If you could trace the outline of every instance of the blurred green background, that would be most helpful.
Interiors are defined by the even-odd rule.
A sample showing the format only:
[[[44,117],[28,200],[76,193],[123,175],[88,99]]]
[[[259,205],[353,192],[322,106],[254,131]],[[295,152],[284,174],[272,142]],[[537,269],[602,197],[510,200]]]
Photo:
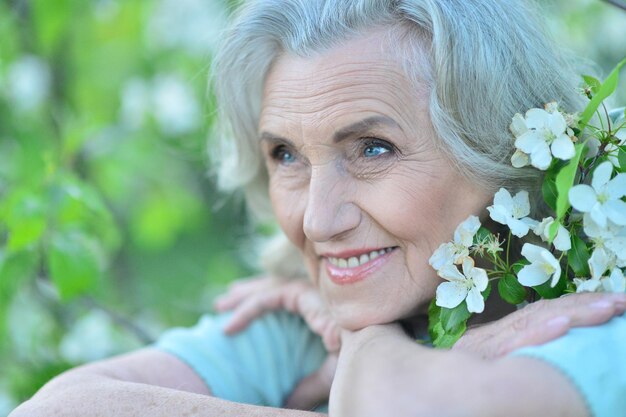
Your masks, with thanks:
[[[0,365],[0,416],[5,415],[18,403],[28,398],[47,380],[68,367],[146,345],[168,326],[192,324],[200,314],[211,310],[212,299],[231,280],[254,272],[252,247],[246,238],[252,233],[240,200],[217,193],[209,173],[208,156],[215,107],[205,79],[220,34],[236,1],[201,0],[1,0],[0,5]],[[582,56],[597,62],[603,76],[626,54],[626,13],[598,0],[558,0],[542,2],[555,38]],[[618,102],[626,103],[626,93],[623,82]]]

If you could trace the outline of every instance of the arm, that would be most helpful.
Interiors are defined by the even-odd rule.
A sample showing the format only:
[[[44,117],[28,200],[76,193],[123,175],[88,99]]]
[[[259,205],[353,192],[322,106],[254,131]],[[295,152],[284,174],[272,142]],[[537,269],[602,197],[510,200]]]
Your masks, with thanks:
[[[368,417],[384,415],[405,416],[521,416],[536,415],[587,416],[586,407],[579,394],[565,377],[546,363],[531,358],[510,358],[488,361],[474,355],[462,352],[433,350],[416,344],[394,325],[370,327],[358,332],[346,335],[342,340],[342,349],[331,393],[330,408],[331,415]]]
[[[143,415],[171,417],[180,416],[250,416],[303,417],[323,415],[311,412],[264,407],[235,403],[211,397],[209,389],[196,373],[180,360],[167,353],[151,349],[145,349],[130,354],[91,364],[71,370],[57,377],[44,386],[33,398],[23,404],[11,413],[10,417],[31,417],[112,416],[121,417]]]

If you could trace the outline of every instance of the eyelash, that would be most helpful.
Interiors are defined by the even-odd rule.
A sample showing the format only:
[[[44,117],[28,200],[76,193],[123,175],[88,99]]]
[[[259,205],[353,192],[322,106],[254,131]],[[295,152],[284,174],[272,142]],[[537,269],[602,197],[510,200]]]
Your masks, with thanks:
[[[373,137],[367,137],[361,139],[360,148],[360,152],[362,157],[369,158],[374,158],[383,157],[383,155],[392,156],[398,154],[398,149],[391,143],[385,140],[379,138]],[[383,148],[387,150],[382,153],[376,155],[370,156],[365,156],[365,153],[368,148],[375,148],[373,147]]]
[[[364,137],[358,139],[357,146],[358,156],[368,159],[377,159],[382,157],[398,155],[399,151],[395,145],[385,140],[374,137]],[[288,145],[284,144],[278,144],[270,149],[269,155],[271,160],[282,165],[287,165],[293,163],[297,158],[296,153],[290,149]],[[368,148],[375,148],[373,147],[384,148],[386,151],[376,155],[368,156],[364,155]],[[285,155],[289,155],[291,157],[289,161],[284,160]]]
[[[285,144],[280,144],[273,147],[270,151],[270,156],[271,160],[275,161],[280,164],[290,163],[282,160],[282,158],[285,154],[289,154],[295,161],[295,153],[288,148]]]

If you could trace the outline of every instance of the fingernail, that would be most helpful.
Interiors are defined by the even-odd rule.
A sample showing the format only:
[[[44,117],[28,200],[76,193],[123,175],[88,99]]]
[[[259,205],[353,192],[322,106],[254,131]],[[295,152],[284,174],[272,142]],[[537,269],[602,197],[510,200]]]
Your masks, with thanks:
[[[562,328],[568,326],[569,326],[570,322],[569,318],[565,316],[559,316],[557,317],[552,319],[546,322],[547,327],[558,328]]]

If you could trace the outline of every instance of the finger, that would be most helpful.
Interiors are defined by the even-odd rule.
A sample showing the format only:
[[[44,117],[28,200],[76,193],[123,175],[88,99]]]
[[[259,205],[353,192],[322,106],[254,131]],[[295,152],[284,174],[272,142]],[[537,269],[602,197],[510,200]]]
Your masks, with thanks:
[[[219,312],[229,311],[237,307],[245,299],[252,295],[275,286],[274,278],[269,277],[253,278],[243,279],[235,281],[229,285],[226,293],[219,296],[214,302],[214,309]]]
[[[276,292],[269,292],[246,298],[241,304],[237,306],[232,315],[222,330],[227,334],[234,334],[244,329],[256,318],[268,311],[280,308],[280,294]]]
[[[567,333],[571,326],[571,320],[565,316],[560,316],[549,320],[541,326],[535,326],[517,334],[512,337],[505,339],[500,336],[500,343],[496,342],[493,351],[493,356],[498,357],[503,356],[523,347],[543,344],[555,339]]]
[[[570,318],[571,322],[571,327],[577,327],[597,325],[605,322],[617,315],[623,314],[626,309],[626,294],[578,294],[560,298],[555,300],[544,300],[538,303],[534,308],[530,308],[526,313],[528,318],[528,327],[535,325],[541,325],[550,319],[559,316],[566,316]]]

